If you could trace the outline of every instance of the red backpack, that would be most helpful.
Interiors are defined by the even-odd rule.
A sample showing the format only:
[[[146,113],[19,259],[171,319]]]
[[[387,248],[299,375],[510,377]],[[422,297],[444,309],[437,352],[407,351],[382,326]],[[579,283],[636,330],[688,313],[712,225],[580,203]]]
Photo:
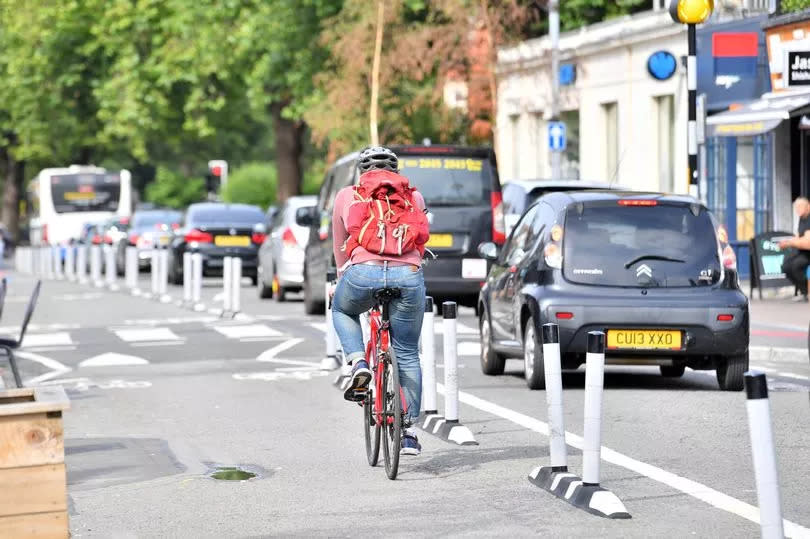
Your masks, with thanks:
[[[349,257],[356,246],[361,246],[371,253],[380,255],[399,256],[416,249],[423,256],[429,235],[429,227],[426,214],[415,205],[413,194],[416,189],[410,186],[407,178],[391,171],[383,170],[372,170],[360,175],[359,184],[355,187],[354,198],[349,209],[346,225],[349,236],[343,248]]]

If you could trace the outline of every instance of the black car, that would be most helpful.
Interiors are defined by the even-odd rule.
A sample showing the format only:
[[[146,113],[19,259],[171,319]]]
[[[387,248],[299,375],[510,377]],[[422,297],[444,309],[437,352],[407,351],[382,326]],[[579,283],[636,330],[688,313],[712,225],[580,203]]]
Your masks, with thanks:
[[[218,276],[223,274],[224,256],[238,257],[242,259],[242,275],[251,278],[255,286],[257,282],[258,249],[266,236],[265,216],[260,208],[254,205],[214,203],[197,203],[188,207],[181,227],[175,230],[169,244],[169,280],[175,284],[181,284],[183,279],[183,253],[188,251],[201,253],[203,258],[203,276]]]
[[[524,358],[526,380],[530,388],[545,387],[541,331],[543,323],[558,323],[563,367],[572,370],[584,363],[588,331],[605,331],[607,364],[658,365],[663,376],[681,376],[686,368],[716,370],[719,386],[725,390],[741,390],[748,365],[749,327],[748,301],[739,286],[734,253],[727,241],[727,234],[703,204],[690,197],[649,193],[583,191],[547,194],[524,213],[501,250],[491,243],[479,246],[479,253],[495,262],[480,295],[481,365],[484,374],[502,374],[506,358]]]
[[[480,289],[488,270],[488,262],[477,255],[476,248],[482,242],[504,243],[505,237],[501,192],[493,149],[437,145],[390,146],[399,157],[400,171],[425,198],[431,235],[427,247],[437,257],[428,261],[424,271],[427,292],[438,303],[444,300],[454,300],[463,305],[475,306]],[[317,207],[299,219],[297,223],[312,226],[306,250],[304,298],[306,313],[323,313],[325,276],[328,269],[335,266],[332,251],[331,215],[336,194],[344,187],[356,184],[359,178],[356,166],[359,151],[340,158],[327,172],[319,194]]]
[[[183,216],[181,211],[169,209],[151,209],[145,210],[137,209],[131,218],[127,237],[116,243],[116,266],[119,277],[124,275],[126,260],[126,248],[132,246],[136,247],[139,267],[144,268],[149,267],[151,263],[151,250],[156,247],[165,247],[170,241],[173,229],[179,227]]]

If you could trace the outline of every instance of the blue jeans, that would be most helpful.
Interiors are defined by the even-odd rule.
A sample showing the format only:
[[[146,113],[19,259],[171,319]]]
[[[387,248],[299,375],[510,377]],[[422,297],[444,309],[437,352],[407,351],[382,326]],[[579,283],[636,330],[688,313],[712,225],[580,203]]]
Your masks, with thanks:
[[[369,310],[375,305],[374,292],[384,287],[399,288],[402,296],[390,302],[389,316],[391,325],[390,334],[399,369],[400,383],[404,391],[407,408],[406,420],[414,422],[418,419],[421,402],[421,369],[419,360],[418,345],[424,313],[425,289],[423,271],[412,266],[384,266],[357,264],[349,267],[338,282],[332,304],[333,322],[348,362],[364,358],[365,352],[359,315]]]

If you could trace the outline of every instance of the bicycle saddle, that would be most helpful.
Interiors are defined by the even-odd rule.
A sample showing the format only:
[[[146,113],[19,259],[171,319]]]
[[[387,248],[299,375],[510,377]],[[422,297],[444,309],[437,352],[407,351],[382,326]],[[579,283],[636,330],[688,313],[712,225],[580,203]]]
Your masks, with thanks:
[[[375,299],[381,303],[387,303],[396,298],[401,297],[401,293],[400,289],[396,288],[382,288],[375,291],[374,294]]]

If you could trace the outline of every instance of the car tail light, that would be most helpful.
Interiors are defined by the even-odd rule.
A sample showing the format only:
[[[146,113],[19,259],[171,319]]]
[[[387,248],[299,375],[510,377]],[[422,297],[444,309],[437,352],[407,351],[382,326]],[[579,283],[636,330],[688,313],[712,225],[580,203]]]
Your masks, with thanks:
[[[178,223],[172,223],[171,225],[171,229],[174,230],[178,229],[180,226],[180,224]]]
[[[111,245],[113,242],[112,237],[108,235],[105,235],[104,238],[103,242],[108,245]]]
[[[572,312],[556,312],[556,318],[558,319],[565,320],[569,320],[574,318],[574,316]]]
[[[252,235],[252,239],[253,243],[257,244],[261,244],[265,241],[266,235],[267,234],[255,232]]]
[[[48,241],[48,227],[47,223],[42,225],[41,233],[42,237],[41,239],[42,243],[47,243]]]
[[[727,269],[737,269],[737,262],[735,253],[733,249],[730,245],[726,245],[722,251],[722,260],[723,266]]]
[[[188,243],[194,242],[199,243],[213,243],[213,235],[209,233],[204,232],[197,229],[192,229],[186,234],[184,239]]]
[[[562,263],[562,254],[559,246],[555,243],[550,243],[545,246],[544,251],[545,262],[549,267],[557,269],[561,269]]]
[[[622,199],[617,201],[620,206],[657,206],[658,202],[655,200],[651,200],[641,199],[643,200],[635,199]]]
[[[134,233],[129,235],[129,243],[132,245],[137,245],[140,239],[139,235]]]
[[[733,314],[720,314],[718,315],[717,316],[717,321],[728,322],[732,321],[734,317]]]
[[[102,243],[102,237],[99,235],[97,234],[92,237],[92,241],[91,239],[93,245],[98,245]]]
[[[282,234],[282,242],[285,247],[297,247],[298,243],[293,232],[291,228],[286,228]]]
[[[504,244],[506,240],[504,215],[503,211],[502,192],[492,192],[491,196],[492,218],[493,216],[492,227],[492,234],[493,242],[499,245]]]

